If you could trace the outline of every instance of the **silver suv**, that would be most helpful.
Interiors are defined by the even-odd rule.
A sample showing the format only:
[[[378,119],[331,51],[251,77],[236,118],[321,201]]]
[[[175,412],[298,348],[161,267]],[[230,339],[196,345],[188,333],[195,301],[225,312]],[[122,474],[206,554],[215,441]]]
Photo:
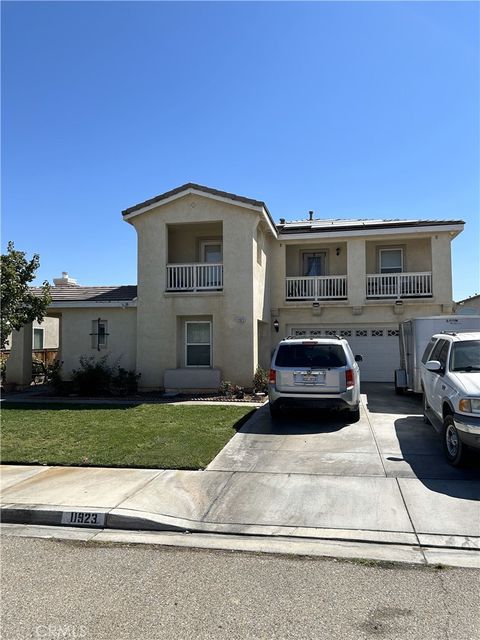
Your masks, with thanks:
[[[357,362],[362,360],[361,356],[354,356],[346,339],[335,337],[298,339],[288,338],[281,341],[277,346],[273,355],[269,377],[269,404],[271,415],[276,418],[284,408],[294,407],[344,410],[349,411],[351,422],[359,421],[360,381],[360,374]]]
[[[424,420],[432,424],[442,435],[445,455],[450,463],[455,466],[460,465],[463,459],[466,447],[470,447],[480,449],[480,331],[470,333],[444,333],[433,335],[422,357],[421,380],[424,403]]]

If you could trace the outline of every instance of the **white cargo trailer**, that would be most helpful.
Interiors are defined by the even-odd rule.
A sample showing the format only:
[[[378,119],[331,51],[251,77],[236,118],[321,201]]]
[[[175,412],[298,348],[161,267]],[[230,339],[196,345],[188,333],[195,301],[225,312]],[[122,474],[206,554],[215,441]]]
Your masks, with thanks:
[[[435,334],[443,332],[454,332],[459,333],[469,331],[480,331],[480,316],[454,315],[450,316],[436,316],[416,318],[399,323],[400,368],[396,370],[394,376],[396,393],[400,394],[408,390],[421,394],[420,365],[422,356],[431,337]]]

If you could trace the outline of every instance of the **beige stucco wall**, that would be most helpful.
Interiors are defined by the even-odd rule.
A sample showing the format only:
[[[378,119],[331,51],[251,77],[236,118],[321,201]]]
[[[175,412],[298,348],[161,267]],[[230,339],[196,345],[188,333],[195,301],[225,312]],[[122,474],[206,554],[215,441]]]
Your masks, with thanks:
[[[107,307],[109,308],[70,308],[61,310],[62,315],[60,324],[61,338],[61,349],[60,358],[63,362],[62,369],[62,375],[65,379],[69,379],[72,369],[78,368],[80,355],[93,356],[98,359],[108,354],[110,364],[118,363],[124,369],[136,369],[136,311],[134,307],[124,308]],[[107,321],[107,348],[99,350],[92,347],[92,321],[100,318]]]
[[[223,378],[244,386],[251,385],[256,359],[257,316],[262,317],[269,312],[264,302],[265,294],[258,285],[252,286],[253,281],[258,284],[258,270],[253,268],[257,261],[256,248],[256,229],[261,216],[258,212],[197,195],[188,195],[135,217],[131,221],[138,234],[138,299],[137,322],[137,369],[142,374],[141,387],[155,389],[163,386],[163,374],[165,370],[177,367],[179,363],[178,353],[182,338],[176,318],[181,317],[183,322],[188,317],[211,316],[213,325],[213,366],[221,369]],[[165,293],[166,267],[169,255],[169,238],[177,243],[175,233],[167,226],[181,223],[192,226],[185,231],[194,238],[196,229],[203,229],[203,224],[215,222],[217,229],[222,229],[223,242],[224,284],[223,292],[180,293]],[[190,246],[196,245],[194,239]]]
[[[254,334],[253,355],[253,367],[254,371],[259,366],[266,369],[269,365],[269,351],[271,324],[270,289],[272,276],[271,263],[271,246],[273,239],[266,226],[262,223],[258,223],[253,239],[253,247],[252,256],[254,280],[253,293],[253,310],[254,314],[253,321]]]
[[[435,300],[446,305],[452,305],[452,275],[451,252],[451,242],[448,233],[439,233],[432,236],[430,240],[431,244],[433,292]]]
[[[32,322],[32,331],[35,329],[43,329],[43,336],[44,340],[43,349],[57,349],[59,344],[59,319],[51,317],[45,317],[41,324],[37,321]]]

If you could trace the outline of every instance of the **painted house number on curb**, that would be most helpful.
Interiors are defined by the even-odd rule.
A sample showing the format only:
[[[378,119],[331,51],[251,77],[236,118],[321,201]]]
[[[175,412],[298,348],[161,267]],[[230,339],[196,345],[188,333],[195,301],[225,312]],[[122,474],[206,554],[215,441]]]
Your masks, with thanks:
[[[105,522],[105,513],[79,512],[63,512],[62,517],[61,524],[67,525],[88,526],[92,526],[103,527]]]

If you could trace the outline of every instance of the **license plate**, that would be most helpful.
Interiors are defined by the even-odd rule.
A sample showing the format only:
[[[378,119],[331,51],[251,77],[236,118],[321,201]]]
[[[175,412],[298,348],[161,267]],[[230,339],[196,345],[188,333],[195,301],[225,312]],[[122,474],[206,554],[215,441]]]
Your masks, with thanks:
[[[62,517],[61,524],[68,525],[82,526],[99,527],[103,527],[105,522],[105,513],[91,512],[63,512]]]
[[[317,372],[307,373],[299,372],[294,374],[294,378],[295,384],[312,385],[320,385],[325,383],[326,371],[319,371]]]

